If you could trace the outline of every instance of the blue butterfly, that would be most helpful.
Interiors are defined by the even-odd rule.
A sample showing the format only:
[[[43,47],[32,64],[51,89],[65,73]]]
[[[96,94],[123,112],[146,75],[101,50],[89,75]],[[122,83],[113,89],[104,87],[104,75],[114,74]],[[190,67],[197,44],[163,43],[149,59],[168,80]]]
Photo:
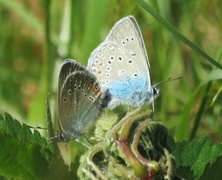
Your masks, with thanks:
[[[97,78],[100,84],[102,91],[104,92],[108,91],[110,93],[111,99],[108,103],[108,108],[112,109],[121,104],[132,106],[139,107],[143,105],[153,103],[155,98],[159,95],[159,90],[156,86],[151,86],[151,81],[149,71],[150,66],[146,50],[141,32],[139,27],[134,17],[132,16],[128,16],[123,18],[116,23],[107,36],[104,42],[99,45],[92,53],[89,59],[87,67],[89,71],[93,73]]]

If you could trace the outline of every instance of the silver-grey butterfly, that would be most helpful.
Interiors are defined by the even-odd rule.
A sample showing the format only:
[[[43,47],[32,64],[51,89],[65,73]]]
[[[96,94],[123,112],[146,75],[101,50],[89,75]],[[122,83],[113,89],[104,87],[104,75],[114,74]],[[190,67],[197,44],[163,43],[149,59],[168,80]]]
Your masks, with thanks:
[[[84,67],[79,63],[74,60],[68,59],[62,64],[59,76],[58,83],[58,112],[59,120],[60,132],[55,138],[59,141],[67,141],[71,139],[75,139],[82,135],[86,133],[89,128],[94,125],[96,119],[107,104],[108,100],[108,96],[106,93],[102,93],[98,81],[97,83],[97,78]]]
[[[149,71],[150,66],[146,50],[141,32],[139,27],[134,17],[132,16],[128,16],[123,18],[116,23],[107,36],[104,42],[102,43],[94,50],[89,59],[87,68],[97,77],[101,85],[102,91],[108,90],[111,96],[111,100],[108,104],[108,108],[114,108],[118,105],[121,104],[138,107],[145,104],[149,104],[153,103],[154,99],[159,95],[159,90],[155,86],[151,86],[151,83]]]

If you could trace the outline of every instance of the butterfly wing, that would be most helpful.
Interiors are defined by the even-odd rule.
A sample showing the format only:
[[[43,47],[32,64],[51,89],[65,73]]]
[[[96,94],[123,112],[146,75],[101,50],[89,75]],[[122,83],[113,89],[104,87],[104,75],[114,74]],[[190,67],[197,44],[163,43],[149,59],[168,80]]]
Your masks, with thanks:
[[[140,106],[143,101],[145,96],[150,93],[151,89],[150,77],[149,72],[149,63],[148,58],[142,36],[138,24],[132,16],[129,16],[122,19],[116,23],[108,35],[103,43],[96,49],[94,51],[89,59],[88,68],[97,77],[100,82],[103,89],[109,89],[112,99],[109,105],[112,108],[119,104],[127,104],[136,106]]]
[[[80,71],[84,71],[85,69],[82,65],[75,61],[70,59],[66,59],[63,63],[61,67],[58,81],[58,91],[60,91],[60,87],[62,87],[62,84],[63,86],[65,79],[66,81],[67,76],[74,72]]]
[[[134,57],[144,65],[143,67],[147,68],[150,67],[146,50],[142,34],[138,25],[138,24],[133,16],[128,16],[118,21],[114,26],[106,38],[105,42],[106,41],[111,42],[117,45],[117,46],[124,47],[130,55]]]
[[[69,60],[62,65],[59,77],[58,100],[59,124],[65,139],[73,139],[85,133],[94,123],[97,117],[101,112],[103,107],[102,102],[102,96],[100,88],[98,82],[96,82],[96,77],[85,68],[75,61]]]

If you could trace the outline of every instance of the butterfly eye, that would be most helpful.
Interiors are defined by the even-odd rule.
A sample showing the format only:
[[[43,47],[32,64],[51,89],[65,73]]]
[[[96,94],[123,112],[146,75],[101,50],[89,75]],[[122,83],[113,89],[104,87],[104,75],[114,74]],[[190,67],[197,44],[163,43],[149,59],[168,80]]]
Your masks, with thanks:
[[[159,89],[155,87],[153,87],[152,91],[153,89],[153,94],[154,96],[158,96],[159,94]]]

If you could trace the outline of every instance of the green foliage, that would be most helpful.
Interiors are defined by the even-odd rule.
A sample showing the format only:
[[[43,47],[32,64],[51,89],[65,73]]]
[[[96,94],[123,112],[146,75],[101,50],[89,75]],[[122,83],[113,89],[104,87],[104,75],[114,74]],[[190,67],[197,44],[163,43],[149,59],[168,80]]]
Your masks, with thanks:
[[[212,179],[212,171],[214,177],[221,177],[222,173],[221,171],[217,169],[218,167],[222,162],[221,163],[222,149],[222,144],[220,143],[213,143],[211,138],[209,137],[203,137],[201,138],[192,140],[191,142],[184,142],[186,141],[176,143],[173,153],[175,157],[177,164],[177,169],[178,169],[177,173],[186,179],[191,179],[189,178],[194,177],[196,179]],[[190,175],[193,174],[193,176],[188,176],[186,175]]]
[[[69,171],[68,166],[64,165],[62,158],[60,156],[52,153],[51,143],[47,142],[45,138],[40,135],[38,131],[34,129],[33,133],[28,126],[24,124],[21,125],[18,121],[12,118],[9,114],[5,114],[5,116],[0,116],[0,171],[0,175],[8,178],[19,179],[49,179],[57,177],[66,178],[70,179],[75,177],[75,170]]]
[[[41,137],[41,136],[37,130],[34,130],[33,134],[26,124],[22,124],[22,125],[16,120],[12,118],[9,114],[5,113],[4,117],[1,116],[0,118],[1,118],[0,124],[0,128],[5,131],[5,133],[13,138],[26,142],[33,143],[37,143],[37,144],[46,148],[48,147],[48,145],[45,139],[46,138]]]

